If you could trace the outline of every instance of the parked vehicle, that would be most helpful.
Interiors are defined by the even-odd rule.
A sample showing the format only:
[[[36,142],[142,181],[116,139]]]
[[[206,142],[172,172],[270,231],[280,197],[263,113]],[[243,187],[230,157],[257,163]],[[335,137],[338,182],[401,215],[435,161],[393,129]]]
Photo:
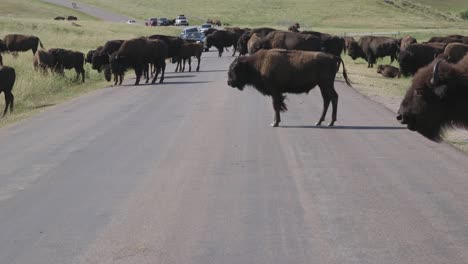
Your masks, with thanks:
[[[159,18],[158,21],[158,25],[161,26],[168,26],[170,24],[168,19],[166,18]]]
[[[211,25],[213,24],[211,24],[205,23],[207,24],[202,24],[199,29],[200,32],[203,33],[210,28],[214,27]]]
[[[158,19],[156,18],[149,18],[149,19],[145,21],[145,26],[157,26],[158,24]]]
[[[125,23],[130,24],[134,24],[137,22],[134,20],[129,20]]]
[[[189,26],[189,20],[184,16],[186,15],[180,15],[176,17],[175,24],[177,26]]]
[[[184,39],[189,40],[195,41],[203,43],[204,51],[209,51],[209,50],[206,44],[206,36],[202,33],[199,31],[197,27],[191,27],[184,29],[180,35],[180,38]]]

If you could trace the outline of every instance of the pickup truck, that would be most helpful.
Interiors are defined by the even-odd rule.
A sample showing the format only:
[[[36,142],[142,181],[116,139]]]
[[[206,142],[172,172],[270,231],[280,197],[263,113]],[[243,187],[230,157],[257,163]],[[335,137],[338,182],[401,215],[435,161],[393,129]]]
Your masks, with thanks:
[[[178,17],[177,15],[175,22],[175,26],[189,26],[189,22],[187,18],[183,15],[179,15]]]

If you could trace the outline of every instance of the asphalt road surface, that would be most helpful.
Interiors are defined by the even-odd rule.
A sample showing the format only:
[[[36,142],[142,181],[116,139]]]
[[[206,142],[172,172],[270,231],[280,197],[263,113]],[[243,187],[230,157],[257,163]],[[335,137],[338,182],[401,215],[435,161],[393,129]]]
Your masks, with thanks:
[[[227,70],[231,57],[217,58],[215,52],[205,53],[200,73],[175,73],[170,65],[165,84],[105,88],[49,109],[27,120],[0,130],[0,263],[28,264],[75,263],[136,263],[259,263],[318,263],[395,264],[468,263],[468,158],[447,144],[435,144],[399,126],[392,113],[338,81],[335,86],[340,96],[337,126],[333,128],[313,127],[319,117],[322,105],[318,88],[308,95],[288,96],[289,111],[283,115],[282,128],[269,127],[273,112],[270,99],[249,88],[241,92],[226,85]]]

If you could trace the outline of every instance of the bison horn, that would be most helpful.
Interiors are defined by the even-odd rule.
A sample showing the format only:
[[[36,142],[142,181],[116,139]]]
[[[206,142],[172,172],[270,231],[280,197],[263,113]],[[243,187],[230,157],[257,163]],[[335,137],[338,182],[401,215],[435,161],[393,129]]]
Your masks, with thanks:
[[[443,60],[439,60],[434,66],[433,68],[433,72],[432,77],[430,81],[431,84],[433,85],[437,85],[439,82],[439,65],[442,61]]]

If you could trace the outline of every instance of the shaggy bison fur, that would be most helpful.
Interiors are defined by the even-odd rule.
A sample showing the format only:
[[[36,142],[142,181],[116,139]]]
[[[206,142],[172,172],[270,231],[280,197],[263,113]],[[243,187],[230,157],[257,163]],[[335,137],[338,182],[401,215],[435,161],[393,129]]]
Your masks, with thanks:
[[[13,111],[14,105],[14,97],[12,93],[12,90],[15,83],[16,77],[15,71],[13,68],[6,66],[0,66],[0,93],[3,92],[5,97],[5,106],[2,117],[6,115],[9,107],[11,113]]]

